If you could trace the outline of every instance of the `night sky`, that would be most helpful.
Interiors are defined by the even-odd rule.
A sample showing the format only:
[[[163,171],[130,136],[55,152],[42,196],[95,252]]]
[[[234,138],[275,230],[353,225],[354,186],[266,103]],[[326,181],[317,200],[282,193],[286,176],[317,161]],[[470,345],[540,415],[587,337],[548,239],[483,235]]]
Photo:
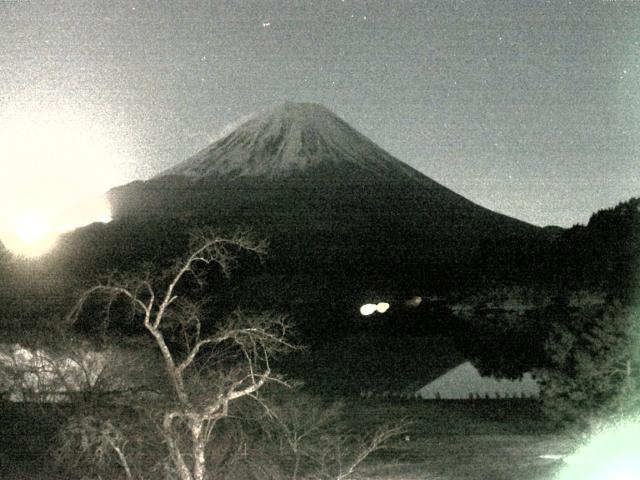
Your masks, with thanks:
[[[540,225],[585,223],[592,212],[640,194],[640,1],[350,1],[221,1],[201,2],[0,0],[0,129],[20,111],[77,112],[91,128],[99,128],[116,154],[108,168],[117,170],[122,181],[146,178],[180,161],[211,142],[233,121],[287,100],[321,102],[396,157],[462,195],[486,207]],[[5,176],[4,183],[29,181]],[[4,169],[13,159],[0,157]]]

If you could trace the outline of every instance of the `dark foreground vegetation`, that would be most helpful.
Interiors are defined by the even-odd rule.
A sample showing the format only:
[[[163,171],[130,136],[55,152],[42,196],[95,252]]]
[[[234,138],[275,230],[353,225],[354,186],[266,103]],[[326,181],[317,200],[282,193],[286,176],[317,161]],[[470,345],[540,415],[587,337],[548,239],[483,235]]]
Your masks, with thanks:
[[[545,420],[538,402],[531,400],[421,401],[408,401],[352,398],[341,400],[344,415],[341,420],[343,428],[355,432],[371,431],[381,424],[397,423],[402,418],[406,423],[406,431],[388,442],[368,458],[360,470],[361,478],[389,479],[444,479],[467,480],[485,478],[500,480],[548,480],[562,467],[560,462],[540,457],[549,454],[566,455],[576,446],[575,437],[556,432]],[[31,404],[3,403],[0,415],[0,423],[4,432],[1,449],[3,453],[0,477],[7,480],[22,479],[51,480],[81,478],[84,472],[76,472],[76,476],[71,476],[56,463],[57,445],[54,441],[64,424],[65,412],[56,407]],[[336,400],[324,399],[329,404]],[[120,474],[116,468],[112,473]]]
[[[51,437],[50,459],[67,477],[140,479],[157,478],[188,480],[237,479],[326,479],[345,480],[352,478],[368,457],[404,430],[403,424],[379,425],[372,431],[352,432],[341,419],[342,405],[295,391],[295,384],[272,369],[276,357],[300,348],[290,338],[291,323],[286,317],[270,312],[247,312],[237,309],[223,318],[215,317],[206,300],[200,300],[210,266],[227,276],[237,267],[239,251],[262,256],[266,245],[244,231],[225,237],[208,230],[194,231],[189,251],[161,272],[148,267],[138,274],[115,275],[83,291],[64,322],[51,329],[47,353],[41,345],[4,344],[1,353],[0,378],[3,394],[28,408],[23,413],[29,415],[37,433]],[[26,458],[20,451],[24,437],[16,434],[3,462],[16,466]],[[30,407],[34,400],[43,408],[45,432],[38,431],[40,419]],[[14,426],[25,420],[21,413],[9,408],[16,418],[5,420]],[[32,455],[39,450],[37,441],[31,448]]]

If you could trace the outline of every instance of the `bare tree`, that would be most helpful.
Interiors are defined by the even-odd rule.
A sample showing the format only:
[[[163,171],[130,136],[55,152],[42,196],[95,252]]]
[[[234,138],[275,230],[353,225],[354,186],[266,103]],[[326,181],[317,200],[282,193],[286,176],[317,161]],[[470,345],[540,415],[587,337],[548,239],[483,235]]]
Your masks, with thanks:
[[[148,267],[143,275],[111,277],[83,293],[68,316],[72,324],[95,314],[96,299],[103,299],[105,307],[97,331],[108,332],[114,306],[125,300],[132,306],[129,320],[140,323],[156,353],[157,362],[145,362],[144,368],[161,372],[166,379],[156,390],[153,398],[128,396],[131,402],[114,402],[115,409],[98,407],[71,418],[61,433],[61,458],[72,466],[81,460],[85,465],[115,468],[129,480],[161,475],[156,468],[161,468],[165,477],[180,480],[201,480],[217,478],[274,478],[346,480],[352,477],[365,459],[390,439],[403,432],[403,425],[382,428],[372,434],[350,434],[339,419],[342,410],[339,405],[325,405],[317,399],[303,395],[272,396],[262,388],[271,383],[289,386],[273,372],[271,365],[273,356],[298,348],[288,340],[290,325],[285,317],[270,313],[257,314],[235,311],[222,321],[214,320],[205,303],[192,300],[194,283],[204,287],[207,267],[216,266],[225,277],[238,265],[240,252],[244,251],[262,257],[267,246],[244,231],[225,238],[208,229],[193,234],[190,253],[164,272],[153,274]],[[113,384],[112,374],[101,374],[94,384]],[[101,349],[108,350],[112,342],[104,340]],[[124,382],[119,389],[131,392]],[[123,362],[128,366],[134,356]]]
[[[298,394],[283,397],[270,406],[275,427],[278,431],[281,442],[280,449],[282,456],[290,458],[291,471],[290,480],[310,479],[337,480],[346,480],[352,478],[365,460],[373,453],[379,450],[390,440],[404,433],[410,424],[402,419],[393,425],[383,425],[372,432],[356,433],[345,427],[344,403],[340,402],[325,403],[310,395]]]
[[[59,459],[64,459],[68,462],[78,464],[83,459],[89,464],[95,464],[102,467],[112,459],[123,471],[127,480],[134,479],[127,452],[127,447],[130,442],[125,434],[109,420],[103,420],[91,415],[71,417],[60,434],[61,440],[57,454]]]
[[[281,381],[273,372],[270,363],[273,356],[296,347],[287,340],[290,325],[283,316],[272,314],[252,314],[236,311],[221,325],[215,326],[200,305],[180,295],[180,286],[190,277],[202,282],[203,266],[216,265],[227,277],[237,264],[238,251],[248,251],[260,256],[264,254],[266,245],[245,232],[226,237],[209,230],[200,230],[193,235],[190,254],[176,263],[168,275],[157,277],[147,274],[137,277],[110,279],[85,291],[71,312],[69,318],[76,322],[89,299],[97,295],[105,295],[111,300],[120,297],[129,301],[162,356],[162,367],[168,380],[169,398],[161,414],[161,430],[171,469],[180,480],[203,480],[208,477],[206,450],[216,424],[229,415],[229,404],[243,398],[255,398],[259,390],[268,382]],[[121,447],[117,447],[119,461],[130,479],[131,472]],[[118,446],[113,434],[116,430],[109,425],[107,443]],[[182,348],[175,348],[169,337],[179,340]],[[184,441],[184,433],[189,441]]]
[[[392,426],[381,426],[371,434],[358,435],[352,434],[344,434],[326,444],[325,448],[319,452],[316,458],[319,468],[315,478],[330,480],[347,480],[352,478],[365,460],[373,453],[379,450],[391,439],[397,437],[405,432],[406,426],[403,422]]]

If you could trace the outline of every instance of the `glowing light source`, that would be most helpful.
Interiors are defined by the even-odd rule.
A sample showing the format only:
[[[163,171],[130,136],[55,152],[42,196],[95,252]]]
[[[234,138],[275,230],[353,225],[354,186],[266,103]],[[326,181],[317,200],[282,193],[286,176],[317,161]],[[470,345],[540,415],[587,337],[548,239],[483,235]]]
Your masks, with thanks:
[[[381,302],[376,305],[376,309],[378,313],[384,313],[390,308],[390,304],[385,302]]]
[[[410,307],[418,307],[422,302],[422,297],[420,296],[415,296],[406,301],[406,305]]]
[[[15,230],[18,237],[27,244],[32,244],[46,235],[50,228],[45,219],[34,213],[29,213],[17,218],[15,224]]]
[[[640,418],[630,420],[612,425],[604,429],[595,435],[588,444],[579,449],[576,453],[565,458],[566,468],[562,470],[557,480],[628,480],[640,478],[640,446],[638,442],[640,435]]]
[[[52,247],[60,233],[96,221],[109,221],[111,217],[110,209],[103,195],[105,191],[124,180],[122,173],[122,160],[110,143],[94,117],[57,106],[49,109],[40,104],[30,106],[26,102],[12,108],[7,106],[0,117],[0,159],[3,169],[0,185],[0,241],[16,254],[32,257],[42,254]]]
[[[17,213],[19,214],[9,222],[9,227],[3,232],[2,239],[3,244],[9,249],[27,257],[33,257],[49,250],[55,243],[57,235],[52,232],[51,227],[48,222],[41,214],[31,211]]]
[[[368,316],[372,314],[377,311],[377,306],[374,304],[365,304],[360,307],[360,311],[361,315],[366,316]]]
[[[376,304],[365,304],[360,307],[360,313],[364,316],[368,316],[376,312],[380,313],[384,313],[390,308],[390,304],[386,302],[380,302]]]

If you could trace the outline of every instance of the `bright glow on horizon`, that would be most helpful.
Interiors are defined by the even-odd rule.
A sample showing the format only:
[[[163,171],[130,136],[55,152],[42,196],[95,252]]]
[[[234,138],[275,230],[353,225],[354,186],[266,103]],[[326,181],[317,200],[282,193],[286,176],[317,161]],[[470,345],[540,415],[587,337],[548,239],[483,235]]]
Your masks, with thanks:
[[[124,181],[122,170],[122,160],[108,141],[107,137],[99,128],[95,119],[77,112],[59,108],[29,110],[25,104],[12,110],[5,110],[0,118],[0,158],[3,170],[2,181],[0,185],[0,240],[9,249],[20,256],[35,257],[52,249],[60,233],[97,221],[108,222],[111,218],[110,208],[103,195],[108,189]]]
[[[51,230],[46,220],[35,214],[27,214],[17,218],[14,227],[17,235],[23,242],[31,244],[37,241],[44,236]]]
[[[27,257],[33,257],[49,250],[55,244],[56,236],[48,222],[44,217],[36,212],[30,212],[20,212],[9,224],[7,230],[3,232],[2,239],[5,246],[10,250]]]

